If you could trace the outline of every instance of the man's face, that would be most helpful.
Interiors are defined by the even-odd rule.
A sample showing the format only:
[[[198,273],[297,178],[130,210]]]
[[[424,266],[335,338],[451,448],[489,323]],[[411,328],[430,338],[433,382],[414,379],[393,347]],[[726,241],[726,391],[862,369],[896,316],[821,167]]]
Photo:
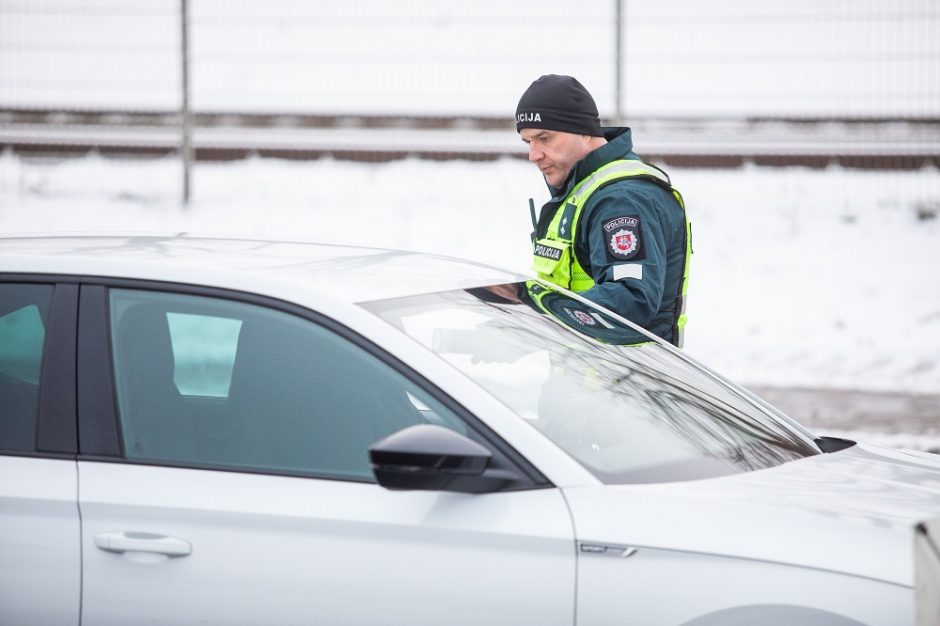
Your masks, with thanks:
[[[589,136],[557,131],[530,128],[520,130],[520,138],[528,145],[528,160],[536,165],[542,173],[547,183],[553,187],[561,187],[575,163],[579,161],[591,151]]]

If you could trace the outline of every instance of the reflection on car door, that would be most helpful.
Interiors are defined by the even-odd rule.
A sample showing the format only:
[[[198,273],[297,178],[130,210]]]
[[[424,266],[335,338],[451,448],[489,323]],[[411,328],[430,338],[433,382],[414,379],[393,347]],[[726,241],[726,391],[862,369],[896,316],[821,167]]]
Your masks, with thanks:
[[[367,446],[394,431],[429,419],[466,434],[472,427],[416,383],[339,333],[294,314],[224,298],[113,288],[108,297],[107,343],[112,346],[114,393],[120,430],[120,457],[80,460],[83,562],[82,619],[95,624],[124,624],[131,615],[165,623],[257,624],[261,623],[388,624],[518,623],[571,624],[574,612],[574,536],[564,502],[556,489],[530,489],[482,495],[388,491],[372,483]]]
[[[74,385],[74,332],[68,333],[68,327],[74,328],[74,287],[60,287],[56,298],[52,284],[0,283],[0,624],[78,624],[80,591],[79,522],[77,504],[77,482],[73,441],[62,446],[39,432],[40,416],[54,428],[58,419],[74,434],[74,404],[66,398],[50,401],[54,394]],[[61,366],[71,359],[72,369],[63,373]],[[65,328],[61,341],[48,340]],[[60,317],[53,325],[53,307]]]

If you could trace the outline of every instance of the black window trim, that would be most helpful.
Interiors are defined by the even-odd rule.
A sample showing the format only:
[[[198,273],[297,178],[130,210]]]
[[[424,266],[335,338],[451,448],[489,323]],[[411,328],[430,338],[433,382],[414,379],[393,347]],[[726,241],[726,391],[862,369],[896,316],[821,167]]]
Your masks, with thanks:
[[[110,334],[109,289],[127,289],[209,297],[256,305],[294,315],[331,331],[375,357],[427,393],[470,426],[471,437],[494,452],[494,466],[514,471],[521,479],[506,490],[521,490],[553,487],[552,483],[520,453],[468,410],[431,382],[388,352],[338,321],[304,306],[270,296],[224,288],[156,280],[82,276],[79,312],[79,341],[78,352],[79,392],[78,397],[79,459],[99,461],[298,477],[375,484],[372,480],[284,471],[251,470],[169,462],[140,461],[126,458],[122,449],[111,355]]]
[[[122,441],[119,424],[113,371],[111,365],[111,345],[108,324],[107,289],[96,281],[81,284],[78,325],[79,329],[78,352],[78,385],[79,457],[85,459],[123,457]]]

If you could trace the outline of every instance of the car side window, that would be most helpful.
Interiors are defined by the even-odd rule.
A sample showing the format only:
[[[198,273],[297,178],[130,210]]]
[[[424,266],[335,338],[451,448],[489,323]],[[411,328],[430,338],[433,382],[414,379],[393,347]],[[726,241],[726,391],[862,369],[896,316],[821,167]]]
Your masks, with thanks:
[[[166,316],[174,362],[174,383],[179,393],[185,396],[228,397],[241,325],[241,320],[214,316],[168,312]]]
[[[52,285],[2,284],[0,288],[0,451],[30,452],[36,450],[36,433],[38,413],[40,377],[47,324],[53,289]]]
[[[218,298],[162,292],[115,289],[110,291],[111,332],[116,393],[125,457],[132,459],[231,469],[365,480],[372,479],[367,447],[393,432],[415,424],[433,422],[464,432],[461,420],[409,379],[370,353],[332,331],[299,316],[261,306]]]

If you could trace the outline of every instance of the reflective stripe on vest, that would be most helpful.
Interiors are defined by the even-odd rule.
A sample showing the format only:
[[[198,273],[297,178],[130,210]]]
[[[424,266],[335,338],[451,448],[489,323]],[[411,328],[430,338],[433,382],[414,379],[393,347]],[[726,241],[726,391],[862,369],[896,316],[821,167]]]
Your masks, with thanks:
[[[583,208],[593,193],[602,186],[620,179],[637,178],[651,180],[670,190],[682,209],[686,230],[686,252],[682,279],[676,301],[676,321],[675,325],[676,345],[681,346],[686,321],[685,308],[691,240],[689,223],[685,215],[685,206],[681,195],[672,187],[667,175],[656,167],[637,160],[615,160],[601,167],[576,185],[558,208],[549,225],[545,236],[534,243],[532,268],[540,278],[576,292],[586,291],[596,284],[592,277],[581,265],[575,255],[573,243],[577,232],[577,227]]]
[[[672,189],[672,193],[679,203],[683,211],[683,216],[685,224],[685,255],[682,279],[680,286],[679,294],[676,300],[676,319],[675,326],[676,340],[675,345],[680,348],[684,345],[684,335],[687,318],[686,311],[690,258],[692,254],[691,225],[687,217],[683,198],[677,190]]]

